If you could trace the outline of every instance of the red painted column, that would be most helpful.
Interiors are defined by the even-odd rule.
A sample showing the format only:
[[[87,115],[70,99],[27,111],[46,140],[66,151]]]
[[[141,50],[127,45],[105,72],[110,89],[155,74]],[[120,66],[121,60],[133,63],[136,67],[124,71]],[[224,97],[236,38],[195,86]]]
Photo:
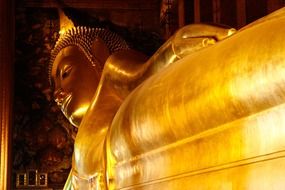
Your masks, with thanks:
[[[178,0],[178,27],[180,28],[184,26],[185,24],[185,13],[184,0]]]
[[[237,6],[236,5],[237,9],[237,27],[240,28],[246,25],[246,1],[244,0],[236,0]]]

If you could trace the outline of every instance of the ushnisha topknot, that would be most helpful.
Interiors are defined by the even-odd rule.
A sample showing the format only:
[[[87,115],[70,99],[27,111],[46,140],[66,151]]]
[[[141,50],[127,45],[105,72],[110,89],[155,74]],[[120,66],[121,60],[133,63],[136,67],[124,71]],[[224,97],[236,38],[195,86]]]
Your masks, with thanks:
[[[51,77],[51,71],[53,63],[57,55],[60,51],[66,47],[71,46],[75,46],[79,48],[85,55],[92,65],[92,66],[97,67],[101,72],[103,68],[102,69],[100,65],[95,64],[96,57],[97,56],[92,54],[92,45],[93,41],[97,38],[99,38],[104,41],[111,54],[120,50],[129,49],[128,45],[127,44],[121,37],[114,33],[106,29],[100,28],[92,28],[80,26],[76,27],[74,27],[70,29],[62,35],[60,37],[57,41],[54,48],[51,52],[51,56],[49,64],[48,72],[50,84],[52,84]]]

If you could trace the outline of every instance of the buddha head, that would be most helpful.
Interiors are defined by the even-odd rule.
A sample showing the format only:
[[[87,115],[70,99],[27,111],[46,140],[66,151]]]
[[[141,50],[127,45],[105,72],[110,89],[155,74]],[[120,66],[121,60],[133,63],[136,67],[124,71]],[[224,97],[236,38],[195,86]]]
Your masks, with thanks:
[[[105,29],[97,28],[75,27],[61,35],[52,51],[49,69],[50,82],[54,91],[54,99],[69,122],[75,126],[78,127],[89,106],[94,95],[101,77],[102,70],[107,59],[111,54],[119,50],[128,49],[126,42],[117,35]]]

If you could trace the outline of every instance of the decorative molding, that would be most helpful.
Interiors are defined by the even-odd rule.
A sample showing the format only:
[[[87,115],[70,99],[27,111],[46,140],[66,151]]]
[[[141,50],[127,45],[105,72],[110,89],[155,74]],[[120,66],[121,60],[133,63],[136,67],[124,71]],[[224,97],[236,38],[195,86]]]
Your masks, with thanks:
[[[131,0],[126,0],[122,1],[116,0],[95,0],[97,1],[91,0],[83,0],[79,1],[69,0],[63,0],[64,4],[68,6],[79,8],[92,9],[107,9],[112,10],[116,9],[123,10],[151,10],[155,9],[158,10],[160,1],[156,0],[157,1],[145,0],[147,1],[143,1],[135,0],[137,1]],[[23,2],[23,6],[26,7],[46,7],[48,8],[57,7],[57,5],[56,0],[41,0],[43,1],[35,0],[24,0]]]

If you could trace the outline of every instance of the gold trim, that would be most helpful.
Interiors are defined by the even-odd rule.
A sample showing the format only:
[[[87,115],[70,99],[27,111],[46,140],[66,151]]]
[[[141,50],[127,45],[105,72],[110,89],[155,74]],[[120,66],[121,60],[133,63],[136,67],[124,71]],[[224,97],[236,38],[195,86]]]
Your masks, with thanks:
[[[38,186],[43,187],[47,187],[48,185],[48,174],[43,172],[39,172],[38,175]],[[42,176],[46,177],[44,178],[44,182],[45,183],[41,184],[41,179],[42,181],[41,176]]]
[[[19,188],[17,187],[22,187],[27,186],[27,174],[23,172],[19,173],[17,173],[16,176],[16,187]],[[24,179],[22,180],[24,180],[22,185],[20,182],[21,180],[20,181],[20,176],[23,176]]]

